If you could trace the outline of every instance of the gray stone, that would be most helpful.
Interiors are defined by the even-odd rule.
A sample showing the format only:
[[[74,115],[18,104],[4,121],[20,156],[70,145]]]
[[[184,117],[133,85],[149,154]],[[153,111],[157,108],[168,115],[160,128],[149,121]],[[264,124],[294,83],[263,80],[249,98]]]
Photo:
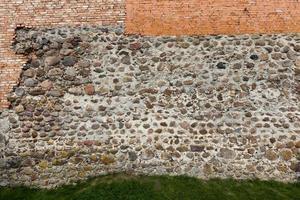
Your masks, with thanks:
[[[294,49],[296,52],[300,52],[300,45],[295,45]]]
[[[131,161],[135,161],[137,158],[137,156],[135,152],[131,151],[128,152],[129,160]]]
[[[130,56],[124,56],[123,58],[122,56],[121,63],[128,65],[132,64],[131,63],[131,61]]]
[[[226,63],[224,62],[220,62],[216,65],[218,69],[226,69]]]
[[[61,97],[65,94],[64,93],[62,90],[54,89],[55,90],[50,90],[47,94],[54,97]]]
[[[66,75],[68,76],[75,77],[76,75],[76,69],[72,67],[68,67],[65,72]]]
[[[22,88],[18,88],[20,87],[16,88],[15,93],[17,96],[23,96],[25,94],[25,90]]]
[[[33,88],[35,89],[31,89],[28,93],[33,96],[44,95],[45,93],[45,91],[41,88]]]
[[[54,66],[60,63],[60,57],[58,56],[48,56],[50,57],[46,57],[44,63],[45,61],[45,65],[48,66]]]
[[[234,159],[236,155],[235,151],[231,149],[225,148],[221,148],[220,151],[220,157],[227,159]]]
[[[192,152],[203,152],[205,148],[204,146],[194,145],[190,145],[190,148]]]
[[[77,59],[73,56],[65,56],[62,61],[62,64],[66,66],[73,66],[77,61]]]
[[[27,87],[34,87],[37,83],[37,81],[36,80],[32,78],[29,78],[24,81],[24,85]]]
[[[49,69],[48,76],[52,77],[57,76],[62,76],[64,72],[62,72],[64,71],[59,68],[54,68],[50,70]]]

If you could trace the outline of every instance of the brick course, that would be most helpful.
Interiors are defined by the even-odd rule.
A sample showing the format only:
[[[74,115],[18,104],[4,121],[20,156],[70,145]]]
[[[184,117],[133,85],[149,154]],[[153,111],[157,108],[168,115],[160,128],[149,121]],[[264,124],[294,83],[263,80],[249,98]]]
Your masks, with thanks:
[[[25,58],[16,55],[11,48],[11,44],[13,40],[15,32],[15,28],[18,26],[35,27],[49,27],[69,25],[79,25],[83,24],[96,25],[112,25],[120,24],[124,21],[125,11],[124,0],[53,0],[49,1],[37,0],[1,0],[0,5],[0,108],[8,107],[9,105],[6,99],[7,94],[18,81],[21,66],[26,62]]]
[[[197,0],[133,0],[127,0],[126,7],[127,12],[126,21],[126,29],[127,33],[154,35],[179,35],[186,34],[190,35],[221,34],[263,33],[300,32],[300,1],[296,0],[207,0],[203,1]]]

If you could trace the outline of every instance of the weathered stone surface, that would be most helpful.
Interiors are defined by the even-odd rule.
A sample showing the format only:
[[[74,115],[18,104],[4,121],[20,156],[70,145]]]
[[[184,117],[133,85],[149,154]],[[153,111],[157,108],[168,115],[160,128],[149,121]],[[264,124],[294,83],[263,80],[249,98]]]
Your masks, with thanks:
[[[54,68],[50,70],[49,69],[48,75],[49,77],[53,77],[56,76],[61,77],[63,74],[63,70],[59,68]]]
[[[84,89],[86,94],[89,95],[94,95],[95,91],[95,89],[93,85],[91,84],[87,84],[89,85],[86,85]]]
[[[265,154],[265,156],[267,159],[272,161],[277,159],[278,157],[276,153],[272,150],[267,150]]]
[[[2,135],[1,138],[2,138],[2,142],[4,142],[5,135],[7,135],[10,128],[10,123],[8,119],[6,118],[2,119],[0,119],[0,135]]]
[[[77,58],[76,58],[73,56],[65,56],[62,61],[62,64],[66,66],[72,66],[77,62]]]
[[[235,151],[231,149],[225,148],[221,148],[220,151],[220,157],[227,159],[234,159],[234,158],[236,155]]]
[[[60,63],[60,57],[58,56],[48,56],[50,57],[46,57],[45,60],[45,65],[48,66],[54,66]]]
[[[299,160],[298,151],[300,147],[299,128],[299,99],[300,89],[298,67],[299,53],[293,48],[300,42],[295,34],[279,35],[205,36],[159,37],[126,35],[111,27],[62,27],[60,28],[27,30],[16,34],[16,44],[20,44],[18,49],[29,44],[34,46],[31,51],[29,61],[23,68],[19,84],[8,97],[12,108],[0,114],[0,152],[4,152],[5,160],[0,165],[1,179],[12,184],[22,183],[35,185],[40,185],[39,176],[51,187],[95,175],[113,172],[126,171],[150,174],[185,174],[202,178],[218,177],[249,178],[256,177],[288,181],[295,181],[295,171]]]
[[[135,161],[137,158],[137,156],[135,152],[128,152],[130,162],[131,161]]]
[[[293,155],[292,151],[288,150],[283,150],[280,152],[280,156],[282,159],[287,161],[291,159]]]
[[[190,148],[192,152],[200,152],[204,151],[205,146],[204,148],[204,146],[195,145],[191,145]]]

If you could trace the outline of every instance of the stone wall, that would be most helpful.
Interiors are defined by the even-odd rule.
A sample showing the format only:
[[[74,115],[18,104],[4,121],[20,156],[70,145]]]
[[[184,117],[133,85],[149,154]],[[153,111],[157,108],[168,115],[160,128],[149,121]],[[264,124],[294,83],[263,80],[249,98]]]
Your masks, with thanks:
[[[300,2],[296,0],[208,0],[203,1],[195,0],[144,0],[127,0],[126,5],[127,9],[126,26],[126,30],[128,33],[152,35],[186,35],[225,34],[260,33],[287,33],[300,31]]]
[[[94,25],[115,25],[123,23],[125,15],[125,7],[124,0],[90,0],[86,1],[68,0],[53,0],[49,1],[35,0],[1,0],[0,3],[0,109],[5,108],[9,106],[6,96],[11,91],[12,87],[18,83],[18,79],[21,71],[21,67],[27,60],[21,56],[17,56],[11,49],[11,45],[13,41],[15,30],[18,26],[35,27],[52,27],[66,25],[81,25],[85,24]]]
[[[296,181],[296,172],[300,170],[300,58],[300,34],[220,36],[150,37],[136,35],[126,36],[121,27],[63,27],[44,29],[18,29],[14,48],[16,52],[27,57],[27,64],[23,67],[19,84],[9,96],[12,109],[2,111],[0,119],[0,185],[18,184],[51,187],[91,176],[122,171],[147,174],[167,174],[176,175],[183,174],[203,178],[220,177],[274,179],[281,181]]]

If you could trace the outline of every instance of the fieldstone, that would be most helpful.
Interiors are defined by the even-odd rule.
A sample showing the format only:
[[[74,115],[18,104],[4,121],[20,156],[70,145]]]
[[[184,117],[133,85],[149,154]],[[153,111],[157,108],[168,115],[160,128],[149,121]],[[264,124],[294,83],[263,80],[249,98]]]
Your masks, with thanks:
[[[124,76],[123,79],[124,82],[132,82],[133,80],[133,78],[129,76]]]
[[[98,124],[92,124],[91,128],[94,130],[96,130],[100,128],[100,125]]]
[[[40,165],[38,166],[42,169],[47,169],[48,165],[48,162],[45,160],[41,160],[38,165]]]
[[[258,55],[254,54],[250,56],[250,59],[254,60],[258,60],[259,59]]]
[[[77,60],[74,56],[65,56],[62,61],[62,64],[65,66],[72,66],[76,64]]]
[[[13,124],[15,124],[19,121],[14,117],[12,116],[8,118],[9,122]]]
[[[135,152],[131,151],[128,152],[129,160],[131,161],[135,161],[137,158],[137,156]]]
[[[205,175],[209,175],[213,173],[213,167],[212,169],[211,165],[207,164],[204,164],[203,169],[203,171]]]
[[[24,107],[21,105],[19,105],[15,107],[15,109],[16,113],[20,113],[24,111]]]
[[[148,94],[146,93],[151,94],[157,94],[158,92],[158,90],[153,88],[145,88],[139,91],[140,94]]]
[[[15,89],[15,94],[18,96],[23,96],[25,94],[25,90],[22,88],[19,87]]]
[[[131,63],[130,55],[129,57],[128,55],[123,57],[122,56],[121,63],[122,63],[126,65],[130,65]]]
[[[27,70],[23,72],[23,76],[30,78],[33,78],[35,75],[35,70],[33,69],[27,69]]]
[[[222,62],[220,62],[216,65],[218,69],[226,69],[226,63]]]
[[[139,68],[141,71],[148,71],[149,69],[150,68],[146,65],[140,65]]]
[[[295,63],[295,67],[296,66],[294,70],[295,70],[295,74],[298,75],[300,75],[300,58],[298,58]]]
[[[257,40],[256,42],[255,40],[255,45],[258,46],[265,46],[265,41],[263,40]]]
[[[45,91],[41,88],[33,88],[35,89],[31,89],[29,92],[29,94],[33,96],[44,95],[45,93]]]
[[[300,58],[297,58],[295,62],[296,67],[299,67],[300,69]]]
[[[260,56],[260,60],[263,61],[267,61],[269,59],[269,55],[266,53],[261,53]]]
[[[185,49],[189,48],[190,44],[186,42],[182,43],[181,43],[180,47]]]
[[[203,129],[199,130],[199,132],[202,136],[203,135],[207,134],[207,130],[206,129]]]
[[[48,80],[43,81],[42,84],[41,82],[39,86],[42,88],[43,88],[43,90],[47,91],[51,89],[52,89],[53,85],[52,81]]]
[[[142,155],[142,159],[145,160],[149,160],[153,158],[154,156],[154,154],[152,150],[148,149],[147,149],[143,151]]]
[[[76,69],[72,67],[68,67],[65,71],[65,73],[67,76],[74,77],[76,76]]]
[[[24,167],[22,171],[22,173],[23,173],[30,176],[31,175],[35,172],[34,171],[31,167]]]
[[[95,89],[93,85],[94,84],[89,84],[85,86],[84,89],[86,94],[89,95],[94,95],[95,93]]]
[[[277,154],[272,150],[270,149],[265,152],[265,157],[269,160],[273,161],[277,159],[278,158]]]
[[[227,159],[231,159],[235,158],[236,154],[235,151],[227,148],[221,148],[220,151],[220,157]]]
[[[46,57],[44,62],[46,66],[54,66],[60,63],[60,57],[58,56],[48,56],[50,57]]]
[[[134,51],[137,50],[141,49],[142,46],[141,43],[137,42],[133,43],[131,43],[129,49]]]
[[[300,45],[295,45],[294,49],[296,52],[300,52]]]
[[[6,135],[10,128],[10,123],[8,119],[6,118],[2,119],[0,119],[0,134]]]
[[[47,94],[54,97],[60,97],[64,96],[64,92],[62,90],[54,89],[52,90],[50,90]]]
[[[92,154],[90,157],[91,160],[95,162],[99,161],[98,160],[98,156],[96,154]]]
[[[280,60],[282,56],[281,53],[272,53],[271,55],[272,59],[276,60]]]
[[[73,53],[75,51],[72,49],[61,49],[60,52],[61,55],[66,56],[67,56]]]
[[[109,165],[115,162],[115,160],[113,156],[111,155],[102,155],[100,159],[101,162],[105,165]]]
[[[280,156],[283,160],[287,161],[291,159],[293,155],[292,151],[288,150],[283,150],[280,152]]]
[[[60,76],[59,77],[63,75],[64,72],[62,72],[64,71],[59,68],[54,68],[50,70],[49,70],[48,74],[47,72],[48,76],[52,77],[56,76]]]
[[[36,59],[33,59],[30,64],[32,66],[30,67],[37,68],[40,66],[40,61]],[[34,71],[33,68],[32,70]]]
[[[17,169],[18,168],[21,166],[22,159],[19,157],[11,157],[10,160],[7,161],[8,167],[11,168]]]
[[[205,148],[204,146],[194,145],[190,145],[190,148],[192,152],[203,152]]]
[[[106,110],[107,107],[106,107],[102,105],[101,104],[98,108],[98,110],[102,112]]]
[[[24,81],[24,85],[27,87],[34,87],[37,83],[37,81],[36,80],[32,78],[29,78]]]
[[[83,92],[82,88],[76,87],[71,87],[73,88],[69,88],[68,91],[70,94],[77,95],[82,95],[83,93]]]

